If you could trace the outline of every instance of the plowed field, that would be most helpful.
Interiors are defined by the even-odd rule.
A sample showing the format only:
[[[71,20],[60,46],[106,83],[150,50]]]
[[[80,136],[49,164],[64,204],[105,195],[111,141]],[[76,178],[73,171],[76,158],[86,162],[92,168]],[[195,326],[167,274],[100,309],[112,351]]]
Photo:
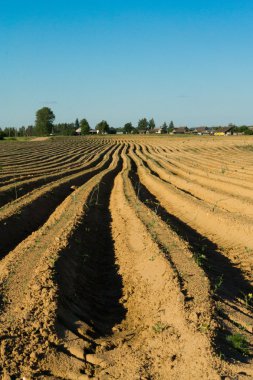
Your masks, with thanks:
[[[24,379],[64,379],[69,380],[104,379],[153,379],[158,380],[217,379],[253,379],[253,187],[253,139],[244,137],[203,137],[185,138],[141,136],[110,137],[81,137],[24,142],[0,142],[0,375],[3,380]]]

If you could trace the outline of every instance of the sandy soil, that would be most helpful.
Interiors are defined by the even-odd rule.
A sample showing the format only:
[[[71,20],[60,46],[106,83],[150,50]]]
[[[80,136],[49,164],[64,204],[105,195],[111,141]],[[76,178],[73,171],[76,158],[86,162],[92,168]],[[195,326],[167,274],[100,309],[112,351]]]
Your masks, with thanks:
[[[35,138],[34,138],[30,141],[46,141],[50,139],[50,137],[37,137]]]
[[[128,136],[109,138],[71,138],[59,140],[38,141],[36,147],[32,142],[5,144],[0,147],[1,172],[0,177],[0,234],[1,238],[0,273],[0,375],[2,379],[102,379],[211,379],[253,379],[252,347],[253,343],[253,277],[253,230],[253,140],[245,137],[217,138],[184,138]]]

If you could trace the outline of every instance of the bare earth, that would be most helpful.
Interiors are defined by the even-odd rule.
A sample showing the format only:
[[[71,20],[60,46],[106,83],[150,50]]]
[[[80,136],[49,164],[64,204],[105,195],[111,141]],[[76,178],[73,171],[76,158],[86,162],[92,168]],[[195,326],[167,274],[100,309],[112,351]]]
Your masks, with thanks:
[[[0,336],[0,375],[2,380],[23,379],[64,379],[69,380],[106,379],[123,379],[188,380],[193,379],[228,380],[253,379],[253,159],[253,139],[249,137],[208,137],[128,136],[37,139],[37,145],[30,142],[5,142],[0,145]]]
[[[37,137],[35,138],[34,138],[30,141],[45,141],[49,139],[49,137]]]

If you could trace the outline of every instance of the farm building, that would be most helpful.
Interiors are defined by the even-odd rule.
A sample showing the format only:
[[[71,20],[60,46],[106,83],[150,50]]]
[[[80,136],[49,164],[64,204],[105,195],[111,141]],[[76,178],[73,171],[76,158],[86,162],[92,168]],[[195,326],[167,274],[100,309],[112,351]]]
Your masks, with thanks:
[[[210,131],[208,127],[198,127],[194,129],[193,128],[192,133],[200,135],[205,135],[210,134]]]
[[[217,129],[214,133],[215,136],[222,136],[229,135],[233,135],[233,131],[234,127],[230,126],[231,127],[221,127]]]
[[[95,129],[90,129],[89,134],[98,134],[98,131]]]
[[[172,132],[172,134],[185,134],[189,132],[189,131],[188,127],[180,127],[178,128],[174,128]]]
[[[151,129],[146,132],[148,134],[163,134],[167,132],[162,128],[153,128],[155,129]]]
[[[90,129],[89,131],[89,135],[90,134],[94,135],[98,133],[98,131],[94,129]],[[75,134],[77,135],[81,135],[81,128],[80,126],[77,130],[76,128]]]

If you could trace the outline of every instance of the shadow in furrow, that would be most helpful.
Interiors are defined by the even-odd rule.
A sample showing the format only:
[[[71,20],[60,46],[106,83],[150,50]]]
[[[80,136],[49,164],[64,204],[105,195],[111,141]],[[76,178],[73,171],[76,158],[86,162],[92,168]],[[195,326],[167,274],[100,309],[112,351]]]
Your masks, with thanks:
[[[50,189],[45,193],[39,197],[33,202],[22,208],[21,212],[19,214],[15,214],[2,221],[0,225],[0,234],[1,238],[0,247],[0,259],[2,259],[7,253],[13,249],[23,240],[33,232],[37,230],[50,216],[53,211],[63,202],[66,197],[70,195],[72,191],[71,186],[81,186],[95,175],[107,168],[108,168],[112,160],[112,155],[116,148],[116,147],[111,150],[109,159],[99,168],[95,168],[93,170],[69,180],[63,183],[51,190]]]
[[[85,341],[88,338],[94,339],[111,334],[113,326],[121,322],[125,315],[126,311],[120,301],[122,294],[122,279],[118,272],[118,267],[115,262],[114,243],[111,230],[111,215],[109,209],[110,196],[113,186],[114,178],[118,174],[122,167],[122,161],[120,158],[117,168],[103,177],[101,182],[96,186],[90,195],[87,204],[87,208],[82,222],[73,234],[68,246],[61,254],[56,266],[56,277],[59,289],[58,318],[62,326],[66,329],[70,329],[70,325],[72,325],[72,332],[76,333],[78,326],[80,320],[87,324],[87,329],[84,337]],[[72,315],[72,321],[69,320],[69,315]]]
[[[158,199],[141,183],[137,173],[137,165],[131,157],[131,170],[129,173],[129,177],[133,184],[137,198],[142,202],[159,216],[174,231],[182,238],[188,242],[189,248],[192,252],[196,261],[203,269],[209,278],[215,299],[222,299],[234,303],[235,307],[238,302],[238,298],[242,298],[242,294],[248,294],[253,292],[252,286],[244,277],[240,269],[234,266],[230,260],[219,252],[217,245],[175,216],[162,207]],[[217,332],[216,346],[223,352],[227,359],[237,359],[243,361],[247,361],[247,359],[233,350],[230,350],[225,340],[226,326],[224,325],[221,331]],[[250,311],[246,315],[250,318]]]

